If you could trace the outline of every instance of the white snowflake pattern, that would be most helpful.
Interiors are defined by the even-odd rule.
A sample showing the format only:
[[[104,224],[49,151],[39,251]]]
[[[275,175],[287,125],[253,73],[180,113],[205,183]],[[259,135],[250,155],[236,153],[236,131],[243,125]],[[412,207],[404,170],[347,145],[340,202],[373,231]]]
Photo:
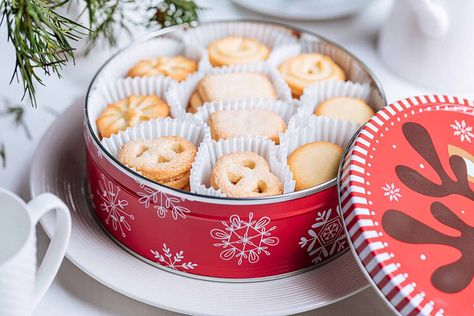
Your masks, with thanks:
[[[139,185],[142,190],[137,192],[137,194],[139,197],[139,203],[143,204],[145,208],[149,208],[152,204],[154,209],[156,209],[157,216],[160,218],[165,218],[168,212],[171,211],[172,219],[177,220],[179,218],[186,219],[186,214],[190,213],[189,209],[178,204],[186,199],[169,195],[161,191],[150,188],[138,181],[136,181]]]
[[[126,237],[126,231],[131,231],[131,227],[128,221],[130,220],[134,220],[134,215],[128,213],[124,208],[128,205],[128,201],[124,199],[120,199],[119,197],[121,190],[120,186],[116,186],[109,180],[105,179],[105,175],[101,175],[102,180],[99,180],[99,188],[97,191],[97,193],[100,197],[102,201],[100,205],[101,210],[106,212],[107,216],[105,222],[108,226],[110,221],[114,230],[120,230],[122,237]]]
[[[346,240],[341,221],[340,221],[339,217],[335,217],[331,218],[332,209],[316,212],[316,221],[307,232],[309,236],[304,236],[300,238],[299,244],[301,248],[306,248],[307,251],[310,257],[313,257],[312,262],[315,264],[322,262],[323,260],[340,252],[346,248]]]
[[[187,270],[192,270],[199,265],[190,261],[186,262],[182,262],[184,258],[184,250],[177,252],[173,255],[170,250],[164,242],[163,244],[162,253],[156,250],[151,249],[150,251],[158,261],[162,265],[171,269],[178,270],[182,269]]]
[[[239,215],[230,215],[229,222],[223,221],[224,229],[212,229],[210,235],[219,241],[214,246],[223,248],[220,254],[220,258],[226,261],[233,259],[234,257],[238,258],[238,265],[242,264],[244,257],[250,263],[254,263],[258,262],[262,253],[268,256],[270,255],[269,246],[276,246],[279,242],[279,237],[271,236],[271,232],[276,229],[276,226],[266,227],[270,222],[270,218],[266,216],[254,221],[254,214],[250,211],[248,221],[241,219]]]
[[[399,200],[402,196],[400,192],[400,188],[397,188],[394,183],[388,184],[390,183],[386,183],[382,188],[382,189],[384,192],[384,196],[388,197],[390,201],[390,202],[394,201],[398,202]]]
[[[473,127],[467,125],[465,120],[459,121],[455,120],[453,124],[449,124],[454,131],[454,136],[459,136],[461,141],[462,142],[466,141],[470,143],[471,143],[471,138],[474,138]]]

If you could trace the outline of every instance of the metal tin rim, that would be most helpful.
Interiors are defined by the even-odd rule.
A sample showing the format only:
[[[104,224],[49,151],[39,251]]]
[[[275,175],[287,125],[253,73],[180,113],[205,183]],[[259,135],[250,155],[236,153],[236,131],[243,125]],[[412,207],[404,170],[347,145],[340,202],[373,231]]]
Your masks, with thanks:
[[[255,205],[281,202],[305,197],[324,190],[328,188],[337,186],[337,178],[307,189],[279,195],[256,198],[244,198],[218,197],[199,194],[171,188],[155,182],[126,167],[108,152],[103,146],[98,138],[95,134],[89,120],[88,105],[88,101],[90,93],[94,86],[97,78],[104,68],[117,56],[134,46],[156,37],[189,27],[193,27],[217,23],[232,23],[243,22],[258,23],[282,27],[300,33],[308,33],[332,45],[347,54],[358,63],[365,72],[370,76],[379,92],[385,104],[387,103],[385,94],[380,81],[370,69],[362,61],[340,45],[320,35],[302,28],[288,25],[283,23],[254,19],[230,19],[226,20],[215,20],[206,22],[202,22],[192,26],[186,24],[167,28],[155,31],[145,35],[133,41],[128,45],[111,56],[99,69],[94,76],[89,86],[86,94],[84,114],[88,132],[96,145],[106,159],[110,162],[119,170],[136,181],[140,181],[149,187],[168,193],[183,197],[192,201],[197,201],[215,204],[242,205]]]

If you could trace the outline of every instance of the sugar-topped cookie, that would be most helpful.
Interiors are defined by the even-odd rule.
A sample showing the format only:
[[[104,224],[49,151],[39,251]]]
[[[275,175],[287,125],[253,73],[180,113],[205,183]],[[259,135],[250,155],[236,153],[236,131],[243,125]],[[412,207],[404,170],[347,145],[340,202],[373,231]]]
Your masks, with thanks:
[[[217,101],[224,101],[240,99],[251,97],[258,97],[270,99],[276,99],[276,92],[270,80],[265,75],[258,73],[224,73],[222,74],[211,74],[206,76],[199,81],[196,91],[190,97],[188,112],[196,112],[198,107],[206,102]]]
[[[267,161],[261,156],[253,152],[238,152],[225,155],[219,158],[212,171],[211,176],[211,184],[213,188],[220,190],[229,197],[259,197],[275,195],[283,193],[283,186],[280,180],[275,175],[271,173],[270,167]]]
[[[246,110],[222,110],[212,113],[209,118],[208,123],[211,131],[211,135],[214,140],[225,139],[240,136],[262,136],[267,137],[279,144],[279,133],[284,132],[286,128],[286,124],[279,114],[271,111],[260,109],[248,109]]]
[[[175,136],[167,136],[154,139],[139,139],[130,141],[121,147],[118,156],[119,161],[131,168],[135,169],[147,177],[162,184],[177,188],[183,188],[189,184],[189,173],[196,154],[196,146],[189,141],[181,137]]]

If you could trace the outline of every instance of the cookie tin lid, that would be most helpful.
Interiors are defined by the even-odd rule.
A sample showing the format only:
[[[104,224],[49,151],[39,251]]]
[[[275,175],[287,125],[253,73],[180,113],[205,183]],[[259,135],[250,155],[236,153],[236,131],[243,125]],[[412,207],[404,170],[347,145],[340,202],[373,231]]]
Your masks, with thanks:
[[[424,96],[411,98],[396,102],[379,111],[356,135],[344,154],[339,176],[340,208],[353,253],[370,282],[393,308],[397,312],[402,315],[474,315],[474,108],[472,102],[457,98],[441,96]]]

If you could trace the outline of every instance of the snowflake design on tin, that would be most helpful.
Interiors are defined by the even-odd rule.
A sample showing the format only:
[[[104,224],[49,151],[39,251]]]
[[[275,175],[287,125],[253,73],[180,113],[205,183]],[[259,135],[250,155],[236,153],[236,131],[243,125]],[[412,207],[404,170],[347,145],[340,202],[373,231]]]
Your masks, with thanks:
[[[299,244],[301,248],[306,248],[307,251],[310,257],[315,257],[311,260],[315,264],[322,262],[323,260],[340,252],[346,248],[346,240],[342,224],[339,217],[331,218],[332,209],[321,211],[316,213],[316,221],[307,232],[309,236],[304,236],[300,238]]]
[[[238,258],[238,265],[241,265],[244,258],[250,263],[254,263],[258,262],[262,253],[268,256],[270,256],[269,247],[276,246],[279,242],[279,237],[271,236],[271,232],[276,229],[276,226],[266,228],[270,222],[270,218],[266,216],[254,221],[254,215],[251,211],[247,220],[241,219],[239,215],[231,215],[228,222],[222,221],[224,229],[212,229],[210,235],[215,239],[220,240],[214,246],[223,248],[220,254],[221,259],[228,261],[234,258]]]
[[[454,120],[454,124],[450,124],[451,127],[454,131],[454,136],[459,136],[461,141],[462,142],[467,141],[467,142],[471,143],[471,138],[474,138],[473,127],[467,125],[465,120],[460,121]]]
[[[137,192],[137,194],[139,197],[139,203],[143,204],[145,208],[149,208],[152,204],[154,209],[156,209],[157,216],[160,218],[166,218],[168,211],[171,211],[172,218],[176,220],[179,218],[185,219],[187,214],[191,212],[189,209],[178,204],[186,199],[185,198],[168,195],[161,191],[150,188],[138,181],[136,181],[139,185],[142,190]]]
[[[192,270],[198,265],[190,261],[188,262],[182,262],[184,258],[184,250],[177,252],[173,255],[170,250],[164,242],[163,244],[162,251],[161,255],[159,251],[151,249],[150,251],[158,261],[157,262],[166,267],[172,269],[177,270],[181,269],[188,270]]]
[[[390,183],[386,183],[382,188],[382,189],[384,192],[384,196],[388,197],[390,201],[390,202],[394,201],[398,202],[399,200],[402,196],[400,192],[400,188],[395,187],[395,185],[394,183],[388,184]]]
[[[101,175],[102,180],[99,180],[99,188],[97,191],[97,193],[100,197],[102,201],[100,205],[101,210],[106,212],[107,216],[105,222],[108,226],[110,221],[114,230],[120,230],[122,237],[126,237],[125,231],[131,231],[131,227],[128,221],[130,220],[134,220],[134,215],[128,213],[124,208],[128,205],[128,201],[124,199],[120,199],[119,197],[121,190],[120,186],[116,186],[109,180],[105,179],[105,175]]]

